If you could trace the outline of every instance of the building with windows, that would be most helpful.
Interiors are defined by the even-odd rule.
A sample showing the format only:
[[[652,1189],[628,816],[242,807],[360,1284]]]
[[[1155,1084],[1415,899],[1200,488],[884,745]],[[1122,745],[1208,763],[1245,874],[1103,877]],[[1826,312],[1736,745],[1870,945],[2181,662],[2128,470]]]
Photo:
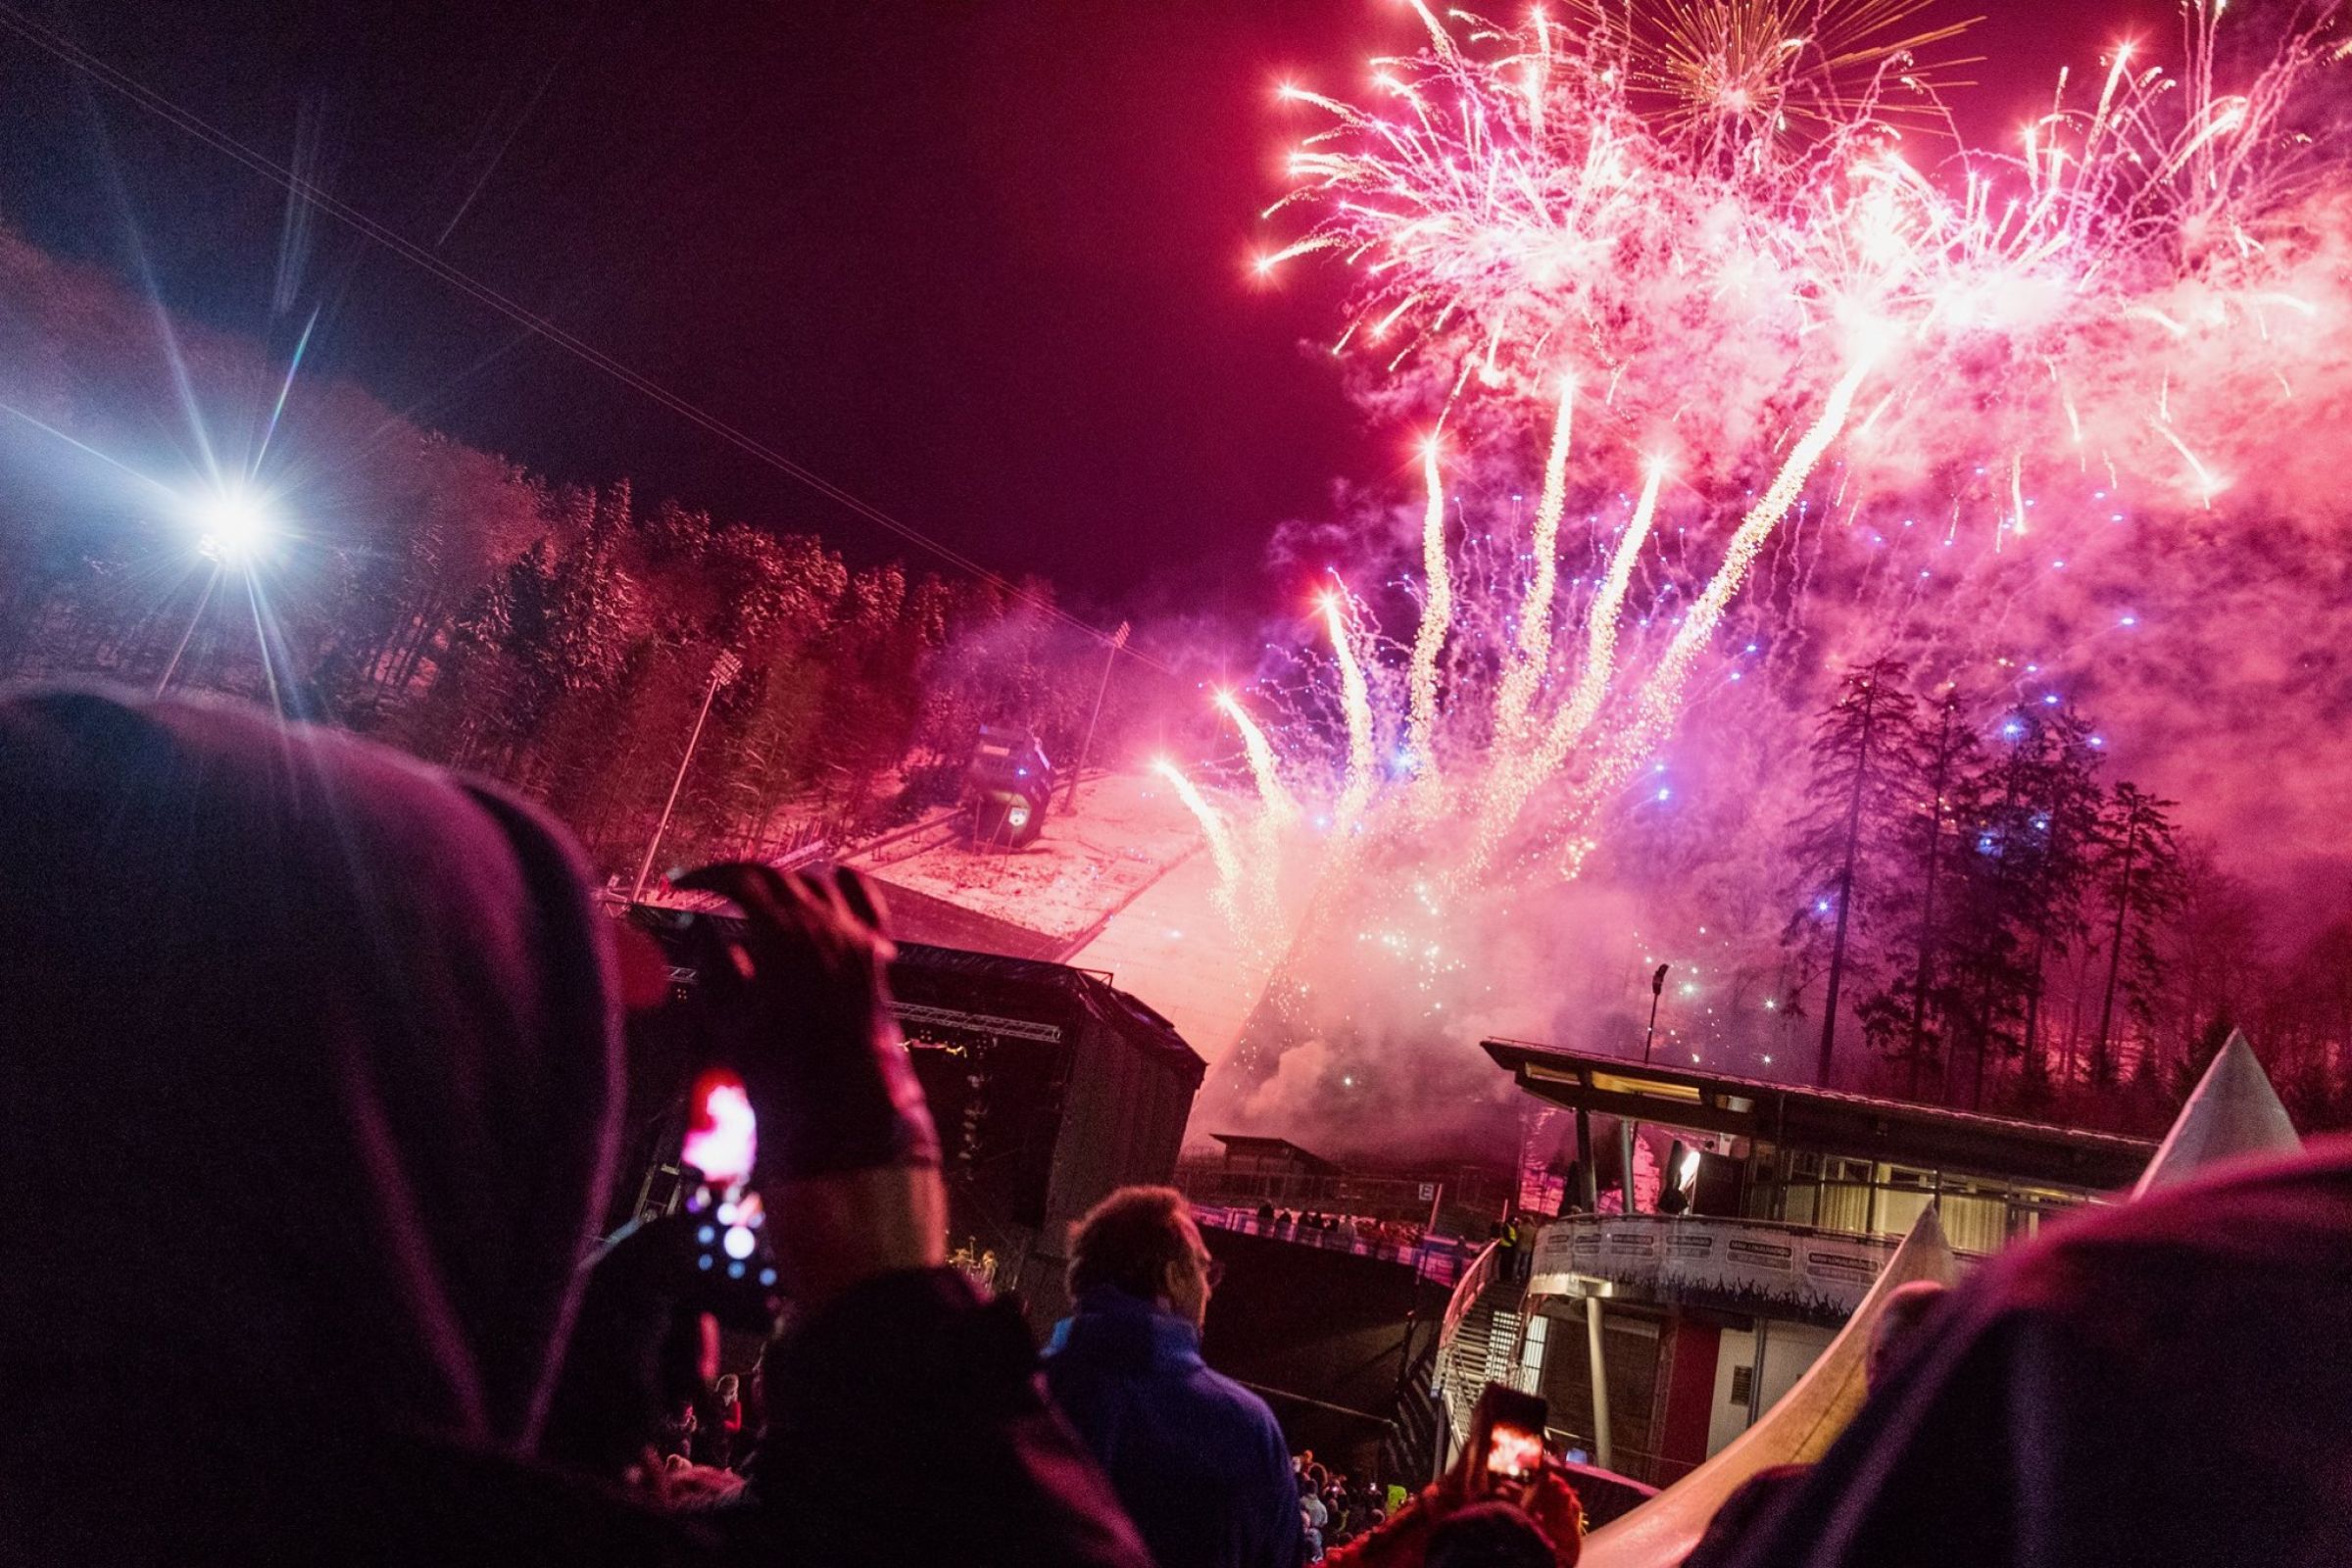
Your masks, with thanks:
[[[1730,1443],[1793,1385],[1837,1334],[1924,1210],[1935,1204],[1946,1239],[1965,1262],[2032,1236],[2054,1217],[2129,1189],[2157,1148],[2144,1140],[1623,1059],[1512,1041],[1488,1040],[1483,1049],[1521,1088],[1575,1124],[1578,1174],[1561,1218],[1544,1228],[1528,1265],[1527,1298],[1511,1356],[1513,1382],[1548,1397],[1555,1434],[1604,1466],[1654,1484],[1670,1484]],[[1640,1196],[1632,1175],[1644,1165],[1658,1172],[1651,1196]]]

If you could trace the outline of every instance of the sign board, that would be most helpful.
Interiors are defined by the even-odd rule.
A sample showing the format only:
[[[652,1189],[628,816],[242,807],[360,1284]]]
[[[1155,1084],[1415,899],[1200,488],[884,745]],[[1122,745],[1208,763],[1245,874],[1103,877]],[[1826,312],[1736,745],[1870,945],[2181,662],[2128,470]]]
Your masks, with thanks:
[[[1900,1238],[1814,1232],[1808,1228],[1736,1219],[1650,1215],[1578,1215],[1544,1227],[1533,1244],[1530,1295],[1579,1295],[1578,1277],[1620,1285],[1636,1296],[1787,1316],[1837,1319],[1853,1311],[1891,1256]]]

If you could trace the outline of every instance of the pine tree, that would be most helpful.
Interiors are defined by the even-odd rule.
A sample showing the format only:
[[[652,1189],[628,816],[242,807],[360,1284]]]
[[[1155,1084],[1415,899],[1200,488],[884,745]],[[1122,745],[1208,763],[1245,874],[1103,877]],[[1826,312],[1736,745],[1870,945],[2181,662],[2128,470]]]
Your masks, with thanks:
[[[1888,984],[1866,998],[1859,1012],[1876,1048],[1905,1065],[1905,1096],[1919,1099],[1927,1066],[1936,1061],[1939,1082],[1946,1076],[1943,1059],[1960,1003],[1939,960],[1956,902],[1955,883],[1969,868],[1957,862],[1962,851],[1961,824],[1977,816],[1984,764],[1982,744],[1967,714],[1971,703],[1957,687],[1948,687],[1936,702],[1933,721],[1914,725],[1911,749],[1900,759],[1911,800],[1893,834],[1902,873],[1890,901],[1898,934],[1889,945],[1896,971]]]
[[[2119,782],[2105,804],[2101,853],[2095,868],[2099,897],[2114,911],[2108,934],[2107,969],[2097,1030],[2089,1058],[2091,1084],[2104,1089],[2116,1080],[2112,1029],[2120,982],[2131,1011],[2143,1017],[2157,986],[2160,961],[2155,944],[2157,926],[2180,907],[2185,896],[2185,877],[2174,825],[2167,812],[2176,803],[2156,798],[2128,782]]]
[[[1876,967],[1874,900],[1895,880],[1886,855],[1888,834],[1900,815],[1904,800],[1902,760],[1915,743],[1915,702],[1904,686],[1907,670],[1899,661],[1884,658],[1849,669],[1840,680],[1837,698],[1818,723],[1811,749],[1810,809],[1798,823],[1794,847],[1801,902],[1784,938],[1811,952],[1826,946],[1826,985],[1815,1081],[1827,1085],[1831,1080],[1842,997],[1850,968],[1866,974]]]
[[[2095,862],[2104,850],[2106,798],[2096,776],[2105,755],[2092,742],[2090,725],[2070,709],[2042,718],[2031,750],[2034,793],[2031,811],[2023,823],[2032,852],[2026,865],[2032,944],[2020,1053],[2023,1070],[2022,1089],[2037,1109],[2046,1107],[2051,1092],[2050,1062],[2040,1030],[2050,968],[2088,935],[2092,916],[2088,902]]]

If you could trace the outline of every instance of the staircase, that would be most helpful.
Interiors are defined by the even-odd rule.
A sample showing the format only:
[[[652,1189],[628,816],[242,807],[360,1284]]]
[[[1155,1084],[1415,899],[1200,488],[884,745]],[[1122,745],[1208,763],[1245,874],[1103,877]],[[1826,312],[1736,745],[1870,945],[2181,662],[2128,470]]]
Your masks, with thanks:
[[[1446,1429],[1438,1465],[1466,1441],[1473,1407],[1489,1381],[1519,1387],[1526,1380],[1515,1359],[1523,1325],[1523,1287],[1495,1269],[1495,1251],[1491,1248],[1462,1279],[1446,1316],[1451,1331],[1442,1335],[1434,1356],[1429,1386],[1434,1401],[1443,1412]]]

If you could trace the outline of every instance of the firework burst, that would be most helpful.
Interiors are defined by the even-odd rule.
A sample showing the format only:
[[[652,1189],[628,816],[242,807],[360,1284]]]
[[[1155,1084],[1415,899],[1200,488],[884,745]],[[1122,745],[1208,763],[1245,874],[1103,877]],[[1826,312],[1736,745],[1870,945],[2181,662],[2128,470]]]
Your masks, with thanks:
[[[2250,352],[2285,390],[2317,337],[2294,341],[2274,322],[2345,319],[2344,301],[2303,293],[2315,208],[2345,194],[2341,161],[2301,112],[2314,79],[2345,54],[2336,6],[2305,9],[2278,32],[2272,58],[2230,87],[2215,64],[2219,4],[2191,7],[2179,75],[2120,46],[2080,102],[2066,81],[2010,151],[1952,150],[1923,169],[1904,126],[1936,119],[1962,24],[1925,23],[1921,0],[1685,0],[1633,10],[1580,6],[1509,28],[1416,9],[1428,39],[1416,54],[1374,60],[1367,103],[1287,85],[1282,97],[1322,119],[1290,156],[1295,188],[1267,216],[1307,221],[1260,270],[1318,257],[1349,269],[1356,300],[1333,350],[1362,363],[1382,408],[1417,403],[1454,435],[1424,446],[1415,625],[1393,641],[1344,594],[1323,599],[1346,759],[1328,779],[1306,760],[1329,749],[1260,736],[1249,749],[1265,816],[1323,801],[1331,830],[1301,926],[1251,935],[1291,954],[1375,943],[1406,961],[1415,1006],[1441,1007],[1460,908],[1583,867],[1634,779],[1674,736],[1722,625],[1795,517],[1853,530],[1892,512],[1948,511],[1947,549],[1969,533],[1991,557],[2019,557],[2038,486],[2058,471],[2139,485],[2153,505],[2208,507],[2232,481],[2219,448],[2245,445],[2242,417],[2226,425],[2195,370]],[[1518,571],[1465,572],[1448,527],[1447,471],[1540,461],[1542,487]],[[1622,511],[1595,501],[1657,450],[1676,452],[1674,495],[1654,459]],[[1907,610],[1945,564],[1900,574]],[[1698,543],[1661,558],[1664,520]],[[1562,592],[1563,558],[1596,564]],[[1374,759],[1400,744],[1400,767],[1384,776]],[[1233,906],[1273,907],[1263,889]]]

